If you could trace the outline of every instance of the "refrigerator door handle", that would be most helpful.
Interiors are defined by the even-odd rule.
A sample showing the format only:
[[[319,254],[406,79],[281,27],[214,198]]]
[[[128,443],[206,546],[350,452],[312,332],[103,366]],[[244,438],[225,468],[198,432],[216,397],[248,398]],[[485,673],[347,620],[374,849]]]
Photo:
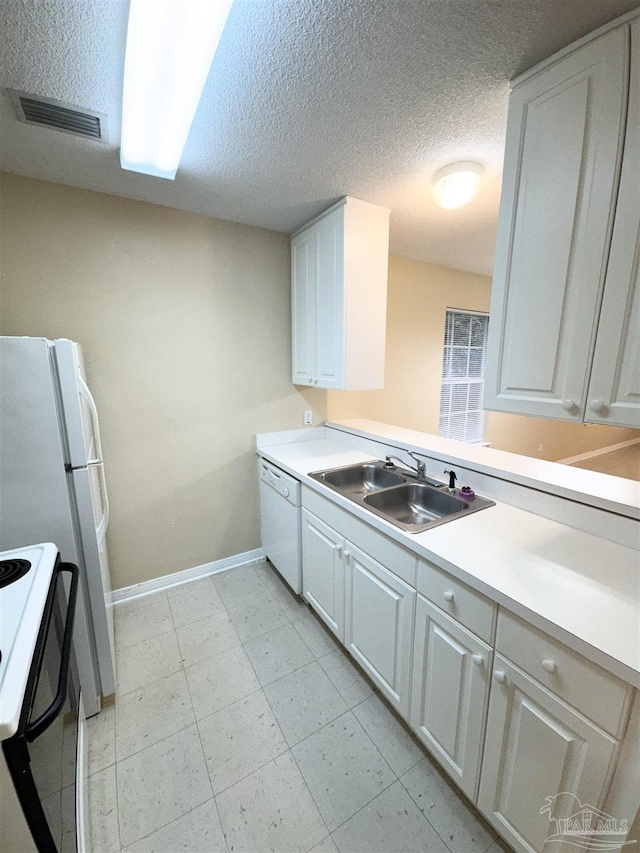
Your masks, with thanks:
[[[104,464],[100,463],[97,467],[99,476],[100,484],[101,497],[103,505],[103,516],[97,529],[98,533],[98,538],[102,538],[106,532],[109,521],[109,503],[106,484],[106,480],[104,470]]]
[[[87,465],[95,464],[102,462],[102,451],[98,416],[96,404],[90,391],[84,379],[78,371],[77,376],[78,387],[81,395],[85,398],[90,410],[95,442],[97,457],[94,459],[87,460]]]

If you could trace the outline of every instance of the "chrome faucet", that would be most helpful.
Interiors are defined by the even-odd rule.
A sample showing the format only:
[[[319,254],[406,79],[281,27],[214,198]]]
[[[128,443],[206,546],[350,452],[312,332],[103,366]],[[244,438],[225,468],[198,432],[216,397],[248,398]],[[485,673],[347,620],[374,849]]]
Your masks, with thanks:
[[[415,472],[419,481],[427,481],[426,472],[426,463],[418,458],[416,453],[412,451],[405,451],[416,463],[415,467],[406,462],[399,457],[392,455],[387,455],[385,458],[385,468],[393,468],[395,467],[390,460],[395,459]]]

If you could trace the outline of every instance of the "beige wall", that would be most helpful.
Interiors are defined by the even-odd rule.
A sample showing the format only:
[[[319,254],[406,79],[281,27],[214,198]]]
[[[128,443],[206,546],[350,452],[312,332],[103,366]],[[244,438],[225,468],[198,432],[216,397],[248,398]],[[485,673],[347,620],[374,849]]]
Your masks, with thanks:
[[[304,408],[313,408],[316,423],[325,419],[326,391],[295,389],[290,382],[290,318],[289,238],[285,235],[69,187],[6,175],[0,177],[0,333],[71,338],[83,344],[88,376],[100,414],[111,508],[108,542],[114,588],[121,587],[253,549],[260,546],[255,433],[301,427]]]
[[[437,434],[445,316],[447,307],[489,312],[491,280],[487,277],[390,256],[387,325],[387,342],[385,388],[379,391],[357,392],[328,392],[328,414],[331,419],[362,417]],[[558,460],[640,436],[639,430],[583,425],[489,412],[486,423],[486,438],[495,448],[552,461]]]
[[[377,391],[346,392],[328,391],[328,414],[331,419],[362,417],[437,434],[444,335],[445,311],[447,307],[484,311],[488,311],[490,296],[490,278],[393,256],[389,260],[385,388]]]
[[[640,431],[628,428],[610,427],[595,425],[576,424],[546,419],[540,419],[492,412],[488,414],[486,424],[486,437],[493,447],[503,450],[550,461],[558,461],[622,442],[640,439]]]
[[[386,391],[344,393],[295,388],[290,383],[290,327],[289,238],[285,235],[59,185],[8,175],[0,176],[0,334],[68,337],[83,343],[89,381],[99,406],[111,506],[108,543],[115,589],[256,548],[260,543],[256,461],[253,450],[255,433],[300,427],[304,408],[314,409],[314,424],[330,418],[361,416],[436,433],[437,427],[445,307],[488,310],[490,283],[487,278],[391,256],[390,262]],[[610,431],[513,416],[490,415],[488,439],[498,447],[554,460],[637,435],[634,431]]]

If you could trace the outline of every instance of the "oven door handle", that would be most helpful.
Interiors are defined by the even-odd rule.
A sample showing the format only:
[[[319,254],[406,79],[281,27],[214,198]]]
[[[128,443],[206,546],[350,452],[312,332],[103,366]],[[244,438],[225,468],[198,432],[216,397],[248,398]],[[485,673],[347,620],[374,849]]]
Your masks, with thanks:
[[[71,655],[73,630],[76,606],[79,577],[79,570],[76,565],[69,563],[61,563],[57,566],[52,583],[56,581],[57,575],[63,572],[71,573],[71,582],[62,648],[60,668],[56,695],[50,706],[34,721],[28,724],[25,733],[26,740],[31,743],[44,732],[55,720],[63,706],[67,695],[68,679]]]

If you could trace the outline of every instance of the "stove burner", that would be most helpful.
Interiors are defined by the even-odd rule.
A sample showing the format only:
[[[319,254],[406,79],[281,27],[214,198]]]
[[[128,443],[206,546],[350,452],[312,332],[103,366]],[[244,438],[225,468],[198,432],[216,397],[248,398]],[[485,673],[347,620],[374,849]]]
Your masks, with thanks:
[[[31,563],[25,559],[0,560],[0,588],[4,587],[21,578],[28,572],[31,567]]]

